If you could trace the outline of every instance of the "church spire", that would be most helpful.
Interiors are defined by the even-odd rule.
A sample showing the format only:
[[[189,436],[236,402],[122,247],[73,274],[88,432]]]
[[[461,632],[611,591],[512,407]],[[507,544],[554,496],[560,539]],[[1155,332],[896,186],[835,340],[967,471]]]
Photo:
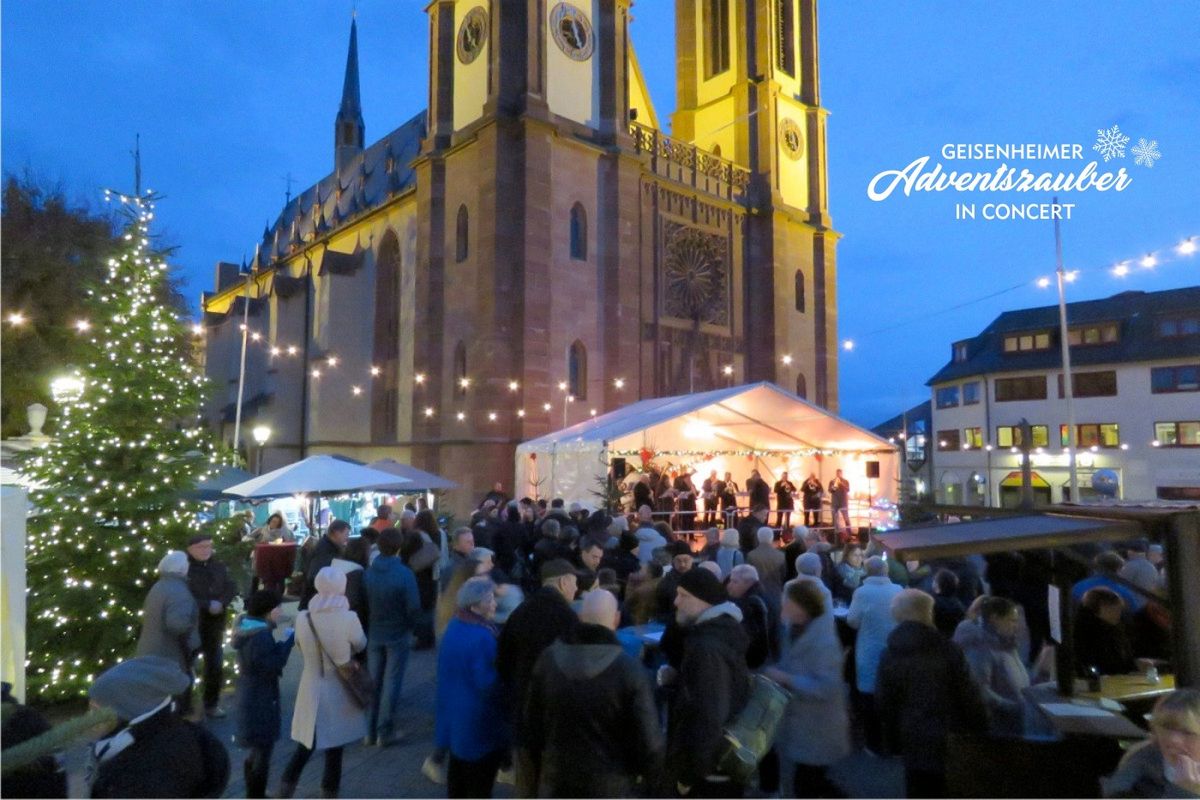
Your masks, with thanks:
[[[365,129],[360,100],[356,20],[352,19],[349,44],[346,64],[342,98],[335,122],[335,168],[339,171],[363,150],[364,145]]]

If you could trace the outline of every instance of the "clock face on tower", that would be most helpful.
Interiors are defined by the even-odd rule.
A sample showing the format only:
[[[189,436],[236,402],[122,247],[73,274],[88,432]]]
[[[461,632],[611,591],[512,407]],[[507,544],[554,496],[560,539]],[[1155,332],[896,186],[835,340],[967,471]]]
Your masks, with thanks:
[[[464,64],[469,64],[475,60],[482,50],[488,35],[488,12],[482,7],[475,7],[470,10],[464,18],[458,31],[456,49],[458,59]]]
[[[570,3],[560,2],[552,10],[550,16],[550,24],[554,39],[561,50],[570,58],[577,61],[586,61],[593,54],[594,44],[591,24],[584,12]]]
[[[779,136],[783,151],[791,160],[799,160],[803,155],[803,134],[798,124],[792,118],[785,118],[780,121]]]

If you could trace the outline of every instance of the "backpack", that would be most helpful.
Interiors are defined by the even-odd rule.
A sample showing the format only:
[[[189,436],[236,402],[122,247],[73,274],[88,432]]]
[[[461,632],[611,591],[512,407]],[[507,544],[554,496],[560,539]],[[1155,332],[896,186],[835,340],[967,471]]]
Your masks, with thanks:
[[[717,763],[717,772],[743,785],[747,784],[763,758],[770,749],[789,700],[789,695],[780,685],[761,675],[755,674],[750,677],[750,693],[746,705],[724,729],[725,744]]]

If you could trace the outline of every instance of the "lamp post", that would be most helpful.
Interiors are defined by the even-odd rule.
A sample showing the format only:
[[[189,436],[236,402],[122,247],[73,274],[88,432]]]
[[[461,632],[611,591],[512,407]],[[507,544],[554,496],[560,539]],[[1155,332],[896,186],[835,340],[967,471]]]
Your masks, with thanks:
[[[256,474],[261,474],[263,450],[272,433],[271,427],[264,425],[257,425],[251,430],[252,436],[258,447],[256,457]]]
[[[1058,201],[1056,195],[1052,200],[1055,209],[1054,222],[1057,267],[1056,272],[1059,306],[1059,320],[1063,375],[1063,386],[1067,407],[1068,424],[1067,447],[1069,474],[1070,498],[1072,503],[1080,503],[1077,470],[1077,433],[1073,391],[1073,380],[1071,370],[1069,333],[1065,297],[1065,283],[1074,278],[1074,273],[1068,274],[1064,271],[1060,222],[1058,218]]]

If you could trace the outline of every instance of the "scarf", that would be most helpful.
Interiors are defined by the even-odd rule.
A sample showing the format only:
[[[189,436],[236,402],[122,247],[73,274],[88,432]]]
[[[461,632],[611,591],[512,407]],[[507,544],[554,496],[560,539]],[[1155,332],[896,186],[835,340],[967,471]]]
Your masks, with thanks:
[[[460,609],[455,613],[455,618],[467,624],[478,625],[487,628],[492,635],[498,637],[499,633],[499,628],[495,623],[468,609]]]

